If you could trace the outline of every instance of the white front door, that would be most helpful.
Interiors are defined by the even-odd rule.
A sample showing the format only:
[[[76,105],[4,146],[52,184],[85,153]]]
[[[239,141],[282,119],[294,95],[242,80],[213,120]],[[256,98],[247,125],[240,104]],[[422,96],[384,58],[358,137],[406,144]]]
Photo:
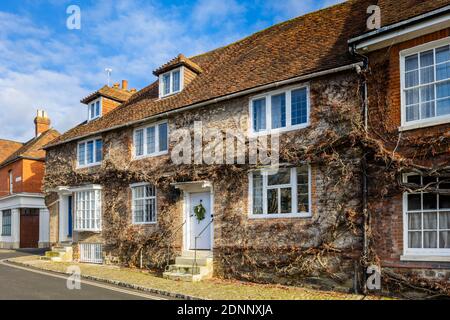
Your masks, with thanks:
[[[211,211],[211,193],[190,193],[189,218],[189,249],[192,250],[196,249],[199,250],[212,250],[211,241],[211,233],[212,223],[210,223],[212,218]],[[195,209],[200,203],[206,210],[204,217],[204,219],[199,221],[195,213]]]

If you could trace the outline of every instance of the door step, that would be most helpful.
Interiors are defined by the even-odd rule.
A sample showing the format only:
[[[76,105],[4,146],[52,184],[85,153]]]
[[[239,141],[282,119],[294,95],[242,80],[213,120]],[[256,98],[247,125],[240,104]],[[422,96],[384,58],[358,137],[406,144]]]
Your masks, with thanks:
[[[45,252],[45,256],[41,257],[42,260],[49,260],[55,262],[71,262],[73,259],[73,250],[71,245],[63,245],[59,244],[55,246],[53,246],[51,251],[47,251]]]
[[[196,282],[206,279],[212,278],[213,274],[213,259],[209,257],[197,258],[195,261],[195,258],[191,256],[182,256],[176,258],[175,264],[168,266],[167,271],[163,273],[163,278],[177,281]]]

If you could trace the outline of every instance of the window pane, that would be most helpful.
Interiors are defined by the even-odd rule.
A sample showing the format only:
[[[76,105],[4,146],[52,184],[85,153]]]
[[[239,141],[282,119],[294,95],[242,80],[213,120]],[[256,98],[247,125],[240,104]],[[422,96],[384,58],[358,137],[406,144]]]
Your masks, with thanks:
[[[423,228],[426,229],[437,229],[437,213],[435,212],[429,212],[427,213],[423,213]]]
[[[255,172],[252,174],[253,182],[252,180],[253,186],[253,214],[263,214],[263,180],[262,176],[260,172]]]
[[[433,100],[432,102],[428,102],[424,103],[421,104],[421,119],[433,117],[435,116],[435,104]]]
[[[100,101],[97,101],[96,104],[95,112],[95,116],[100,116]]]
[[[103,150],[102,145],[102,141],[101,139],[97,139],[96,142],[96,162],[101,162],[102,160]]]
[[[439,227],[441,230],[444,229],[450,229],[450,212],[440,212],[439,215]]]
[[[418,69],[418,57],[416,53],[415,55],[409,56],[405,58],[405,71],[409,71]]]
[[[147,154],[151,154],[156,152],[156,140],[155,131],[155,127],[151,127],[147,128]]]
[[[280,188],[281,198],[281,213],[292,213],[292,192],[291,188],[282,188],[281,190]]]
[[[144,200],[142,199],[138,199],[140,200],[135,200],[134,217],[135,222],[140,223],[144,222]]]
[[[145,185],[145,192],[146,192],[145,196],[148,197],[154,197],[155,195],[155,187],[151,185],[147,185],[146,187]]]
[[[412,183],[416,184],[420,186],[421,184],[421,176],[419,175],[411,175],[407,176],[407,181],[408,183]]]
[[[434,85],[429,85],[421,88],[421,101],[424,102],[434,100]]]
[[[309,212],[309,180],[308,167],[304,166],[302,167],[297,168],[297,211],[300,212]]]
[[[301,89],[291,91],[291,124],[294,125],[305,123],[307,122],[307,91],[306,87]]]
[[[415,210],[420,210],[421,208],[421,195],[419,194],[408,194],[407,197],[408,207],[408,211]]]
[[[81,143],[83,144],[79,144],[78,155],[78,161],[79,165],[85,165],[85,143]]]
[[[135,146],[135,150],[136,156],[140,156],[143,155],[143,129],[140,129],[135,132],[135,141],[134,139]]]
[[[278,189],[269,189],[268,191],[267,189],[268,213],[269,214],[278,214]]]
[[[286,107],[285,94],[283,93],[284,94],[275,95],[271,97],[271,110],[272,124],[272,128],[281,128],[286,126]]]
[[[90,117],[92,120],[95,116],[95,106],[96,105],[92,104],[90,106]]]
[[[254,100],[253,103],[253,128],[255,132],[257,132],[262,131],[266,129],[266,102],[265,98],[261,98],[263,99]]]
[[[441,63],[450,60],[450,47],[448,44],[447,46],[441,47],[436,49],[436,63]]]
[[[438,116],[450,114],[450,98],[446,99],[440,100],[437,101],[437,114]]]
[[[408,229],[411,230],[421,230],[422,228],[422,214],[420,213],[408,213]]]
[[[422,248],[422,234],[419,230],[419,232],[408,232],[408,248]]]
[[[167,123],[163,123],[159,125],[159,151],[167,151],[168,149],[168,125]]]
[[[176,71],[172,73],[172,91],[175,92],[176,92],[180,90],[180,71]]]
[[[446,248],[446,249],[450,248],[450,231],[441,231],[439,234],[439,248]]]
[[[94,142],[92,141],[88,141],[87,144],[87,164],[91,164],[94,163]]]
[[[406,97],[406,105],[411,105],[420,103],[419,102],[419,89],[411,89],[405,91]]]
[[[166,74],[164,75],[163,76],[163,91],[164,95],[169,94],[170,92],[170,74]]]
[[[277,174],[269,174],[268,177],[268,185],[272,186],[275,185],[281,185],[290,184],[290,169],[284,168],[280,168]]]
[[[419,76],[421,77],[420,82],[421,84],[425,84],[434,82],[434,68],[432,65],[431,67],[427,67],[420,70],[421,75]]]
[[[443,98],[450,97],[450,81],[448,81],[446,82],[437,84],[436,86],[437,98]]]
[[[424,241],[423,246],[425,248],[437,248],[437,232],[435,231],[429,232],[431,231],[425,231],[423,234],[424,239],[422,240]]]
[[[418,120],[419,118],[419,106],[417,103],[416,105],[406,106],[406,121],[411,121]]]
[[[442,209],[450,209],[450,195],[439,194],[439,208]]]
[[[428,193],[424,193],[423,196],[423,208],[424,210],[429,209],[437,209],[437,196],[436,194]]]
[[[420,67],[423,68],[423,67],[430,66],[434,64],[434,57],[433,50],[428,50],[430,51],[421,52],[420,55]]]
[[[407,88],[411,87],[416,86],[419,84],[419,71],[415,70],[417,71],[414,71],[406,72],[405,77],[405,87]]]
[[[449,62],[437,65],[436,66],[436,76],[437,80],[442,80],[449,79],[450,77],[450,62]]]

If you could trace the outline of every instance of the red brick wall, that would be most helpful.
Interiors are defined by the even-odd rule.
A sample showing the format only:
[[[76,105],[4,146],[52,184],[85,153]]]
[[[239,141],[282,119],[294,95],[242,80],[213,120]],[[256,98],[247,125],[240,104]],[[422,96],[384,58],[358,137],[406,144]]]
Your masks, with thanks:
[[[43,161],[30,160],[26,159],[21,159],[0,169],[0,197],[6,196],[10,194],[9,189],[9,171],[12,170],[13,176],[13,193],[19,193],[23,192],[34,193],[42,193],[42,183],[45,165]],[[16,181],[17,177],[21,177],[21,181]]]
[[[22,177],[22,160],[15,162],[4,167],[0,169],[0,197],[2,197],[10,194],[9,185],[9,172],[12,171],[13,177],[13,191],[14,193],[18,192],[22,192],[22,181],[16,182],[16,177]]]

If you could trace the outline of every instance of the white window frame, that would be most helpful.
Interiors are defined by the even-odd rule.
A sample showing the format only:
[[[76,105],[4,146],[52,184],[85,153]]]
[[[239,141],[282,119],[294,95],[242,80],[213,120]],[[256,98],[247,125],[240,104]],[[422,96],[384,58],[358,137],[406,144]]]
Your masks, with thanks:
[[[101,232],[102,228],[102,187],[98,185],[92,185],[84,187],[71,189],[74,193],[74,223],[73,230],[78,232],[82,232],[86,231],[91,232]],[[95,203],[94,213],[92,217],[92,208],[89,212],[89,217],[84,216],[83,218],[83,214],[78,207],[80,203],[78,198],[81,193],[85,193],[87,192],[93,192],[95,199],[94,201]],[[100,223],[96,226],[92,227],[88,227],[82,226],[82,220],[98,219]]]
[[[80,258],[80,262],[86,263],[101,264],[103,263],[103,244],[99,243],[79,243]]]
[[[409,192],[404,192],[403,195],[403,233],[403,253],[404,257],[414,257],[414,256],[421,257],[450,257],[450,249],[440,248],[432,249],[434,248],[409,248],[408,246],[408,196]],[[431,210],[419,210],[409,211],[410,212],[415,212],[419,213],[428,212],[450,211],[449,209],[440,209],[437,205],[437,209]],[[404,183],[406,183],[408,176],[413,176],[418,174],[412,173],[405,173],[402,178]],[[438,219],[437,232],[439,232],[439,216],[436,218]],[[423,231],[423,220],[422,222],[422,233]],[[404,260],[409,260],[406,258],[404,258]]]
[[[400,51],[399,55],[400,63],[400,68],[401,112],[401,125],[399,129],[400,131],[404,131],[443,124],[450,122],[450,115],[437,116],[430,118],[422,119],[406,122],[406,98],[405,77],[405,59],[407,56],[434,49],[450,44],[450,36],[439,40],[433,41],[417,46]],[[448,81],[449,80],[436,80],[436,68],[434,68],[434,82],[430,83],[431,84]],[[436,91],[436,86],[434,91],[435,101],[437,100]],[[420,70],[419,72],[419,87],[420,85]],[[420,102],[420,89],[419,91],[419,104]],[[436,61],[434,61],[434,66],[436,65]],[[411,89],[416,87],[408,88]]]
[[[307,167],[308,169],[308,212],[297,212],[298,199],[297,198],[297,167],[288,167],[290,171],[291,184],[287,185],[278,185],[275,187],[280,188],[287,187],[291,188],[291,195],[292,202],[291,206],[293,213],[275,214],[267,214],[267,189],[272,189],[267,185],[268,175],[273,169],[262,169],[250,171],[248,174],[249,195],[248,200],[248,217],[251,219],[260,219],[283,218],[308,218],[312,216],[312,199],[311,176],[311,167],[308,163]],[[260,171],[263,179],[263,214],[253,214],[253,172]]]
[[[249,132],[250,136],[259,136],[264,135],[284,132],[306,128],[310,125],[310,87],[309,82],[305,84],[288,87],[281,89],[268,92],[258,95],[251,97],[249,103]],[[306,123],[303,123],[295,125],[291,125],[292,115],[292,109],[291,92],[299,89],[306,89],[307,108]],[[272,129],[271,105],[272,101],[271,96],[279,95],[285,93],[286,103],[286,127]],[[266,129],[258,132],[254,131],[253,124],[254,117],[253,112],[253,101],[263,99],[261,98],[265,98],[266,116]]]
[[[14,170],[9,170],[9,193],[12,194],[13,194],[14,190],[13,172],[13,171]]]
[[[132,205],[132,224],[138,225],[157,224],[158,216],[158,202],[157,198],[158,192],[156,186],[153,185],[149,183],[144,182],[142,183],[138,183],[130,184]],[[138,198],[143,200],[148,199],[154,199],[155,201],[155,219],[154,221],[142,222],[136,222],[135,219],[135,200],[139,200],[135,198],[135,192],[134,188],[139,187],[143,187],[145,186],[153,186],[155,194],[155,195],[150,197]]]
[[[100,97],[92,101],[88,104],[88,115],[87,117],[88,121],[92,121],[102,116],[102,101],[103,103],[102,97]],[[95,113],[95,106],[98,101],[99,103],[99,113],[97,116]],[[94,105],[94,117],[91,117],[91,106]]]
[[[159,75],[159,98],[163,98],[166,97],[176,94],[182,91],[184,87],[184,67],[182,66],[177,68],[176,68],[167,72],[163,73]],[[180,73],[180,87],[178,91],[173,91],[173,73],[179,71]],[[166,75],[168,74],[170,75],[170,79],[169,83],[170,89],[168,94],[164,94],[164,82],[163,80],[165,75]]]
[[[133,130],[133,140],[132,155],[134,160],[136,160],[168,154],[169,150],[169,137],[170,133],[168,120],[162,120],[164,121],[155,122],[149,125],[138,127]],[[167,150],[159,151],[159,136],[159,125],[164,123],[168,124],[167,125]],[[155,152],[151,153],[147,153],[147,129],[155,126]],[[136,155],[136,132],[139,130],[143,130],[143,155]]]
[[[101,164],[103,160],[103,150],[104,146],[102,137],[98,136],[99,137],[91,138],[78,142],[77,147],[77,155],[76,160],[78,169],[96,166],[102,165]],[[93,147],[94,145],[93,152],[93,156],[95,161],[96,159],[96,153],[97,149],[96,142],[98,140],[102,140],[102,160],[100,161],[96,161],[92,163],[88,164],[87,161],[87,143],[89,142],[93,142]],[[85,146],[85,160],[83,165],[79,165],[79,153],[80,145],[81,145],[84,144]]]

